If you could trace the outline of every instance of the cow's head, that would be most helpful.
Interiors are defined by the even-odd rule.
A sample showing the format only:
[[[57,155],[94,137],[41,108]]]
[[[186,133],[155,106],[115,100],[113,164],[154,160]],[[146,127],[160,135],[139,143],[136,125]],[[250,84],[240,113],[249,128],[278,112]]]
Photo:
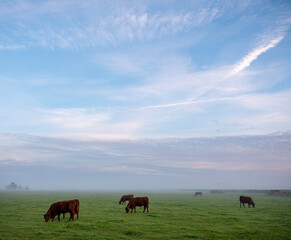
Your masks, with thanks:
[[[255,207],[255,203],[253,201],[251,204],[253,207],[254,209]]]
[[[43,215],[46,223],[47,222],[48,222],[50,218],[49,214],[45,214]]]
[[[119,205],[121,205],[121,199],[119,202]]]
[[[129,207],[125,207],[126,214],[127,213],[129,212]]]

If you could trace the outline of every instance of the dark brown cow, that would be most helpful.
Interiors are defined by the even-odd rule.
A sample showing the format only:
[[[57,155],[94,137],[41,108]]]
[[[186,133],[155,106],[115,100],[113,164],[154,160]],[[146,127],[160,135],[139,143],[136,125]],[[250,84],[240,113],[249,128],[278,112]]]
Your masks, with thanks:
[[[252,199],[251,197],[245,196],[240,196],[240,208],[242,203],[245,208],[245,205],[243,204],[248,203],[248,207],[250,207],[250,205],[254,206],[252,207],[255,208],[255,204]]]
[[[194,196],[202,196],[202,192],[195,192]]]
[[[75,200],[68,200],[70,201],[74,201],[76,204],[75,212],[77,215],[77,219],[79,219],[79,200],[77,199],[73,199]],[[63,220],[65,217],[65,213],[63,213]]]
[[[145,212],[145,210],[146,208],[148,213],[149,211],[149,201],[148,197],[138,197],[130,199],[128,204],[126,208],[125,206],[126,213],[130,212],[129,211],[129,209],[131,209],[131,213],[133,212],[133,208],[136,214],[136,206],[143,206],[144,208],[143,212]]]
[[[128,195],[123,195],[120,200],[119,203],[119,205],[123,203],[127,203],[125,202],[128,201],[133,198],[134,198],[134,195],[132,194]]]
[[[46,222],[48,222],[51,218],[53,222],[56,215],[58,215],[58,219],[60,222],[60,214],[63,214],[69,212],[70,214],[69,222],[70,220],[74,221],[74,217],[75,213],[77,213],[77,217],[78,219],[79,211],[79,200],[75,199],[76,200],[62,201],[53,203],[50,207],[46,214],[44,214],[45,223]]]

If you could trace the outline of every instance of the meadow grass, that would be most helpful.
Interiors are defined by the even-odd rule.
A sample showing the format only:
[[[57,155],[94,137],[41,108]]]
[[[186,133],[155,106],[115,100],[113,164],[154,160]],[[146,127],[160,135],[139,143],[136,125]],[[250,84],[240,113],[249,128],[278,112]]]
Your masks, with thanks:
[[[183,193],[160,193],[154,192],[142,193],[132,192],[137,196],[148,196],[150,203],[149,213],[142,213],[143,208],[137,208],[137,213],[130,213],[126,214],[124,209],[125,205],[117,205],[122,193],[114,192],[28,192],[0,192],[0,239],[249,239],[291,239],[291,199],[286,197],[279,197],[259,195],[251,195],[256,204],[256,208],[239,208],[239,194],[205,194],[201,197],[193,197],[193,194]],[[59,223],[56,218],[54,222],[45,222],[43,217],[51,203],[62,200],[76,199],[80,199],[80,218],[74,222],[69,222],[69,213]]]

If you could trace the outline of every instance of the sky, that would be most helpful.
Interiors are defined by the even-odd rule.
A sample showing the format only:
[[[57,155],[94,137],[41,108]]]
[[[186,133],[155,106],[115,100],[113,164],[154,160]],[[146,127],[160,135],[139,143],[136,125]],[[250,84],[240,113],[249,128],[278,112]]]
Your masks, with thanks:
[[[290,1],[202,1],[198,0],[190,1],[157,1],[41,0],[0,0],[0,190],[13,181],[33,189],[93,190],[104,189],[252,189],[291,188],[291,53],[291,5]]]

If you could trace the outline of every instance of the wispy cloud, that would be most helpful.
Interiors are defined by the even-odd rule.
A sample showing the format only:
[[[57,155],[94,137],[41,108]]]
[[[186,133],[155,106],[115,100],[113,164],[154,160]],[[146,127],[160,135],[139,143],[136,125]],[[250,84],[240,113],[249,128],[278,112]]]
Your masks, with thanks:
[[[213,138],[184,138],[162,139],[118,140],[85,140],[79,140],[54,138],[19,135],[11,136],[0,134],[0,164],[7,164],[7,159],[13,159],[16,161],[31,164],[36,164],[53,166],[57,166],[61,168],[66,168],[68,161],[71,167],[81,169],[88,171],[109,172],[130,173],[141,175],[167,175],[177,171],[181,173],[188,174],[188,170],[203,169],[207,169],[228,171],[255,170],[274,171],[291,171],[290,154],[290,133],[282,133],[271,135],[245,136]],[[13,138],[18,141],[9,141]]]
[[[0,11],[0,16],[4,19],[13,19],[15,22],[15,30],[6,29],[7,34],[6,38],[11,41],[16,45],[23,39],[32,46],[40,46],[48,48],[75,48],[94,47],[99,45],[116,44],[126,41],[130,41],[134,39],[145,40],[153,39],[186,31],[202,25],[210,23],[218,17],[220,10],[216,7],[212,8],[206,7],[202,9],[194,9],[186,11],[169,11],[161,13],[158,11],[147,11],[143,7],[136,4],[129,6],[125,3],[119,2],[115,5],[111,4],[111,8],[101,2],[91,1],[84,3],[81,1],[65,1],[61,3],[54,1],[47,1],[39,3],[32,3],[27,1],[23,1],[15,4],[6,5],[2,3],[2,11]],[[79,18],[73,20],[77,10]],[[59,26],[55,26],[55,22],[60,22]],[[94,11],[94,17],[91,15]]]
[[[266,52],[272,48],[276,47],[284,38],[285,33],[281,33],[280,35],[274,38],[266,43],[263,44],[254,49],[244,57],[243,56],[242,60],[235,64],[232,69],[227,76],[228,77],[232,76],[242,71],[251,65],[251,63],[257,59],[260,55]]]
[[[111,172],[120,173],[127,173],[139,175],[163,175],[163,173],[156,169],[151,168],[139,167],[123,165],[115,165],[113,166],[95,167],[92,168],[91,166],[89,169],[90,171],[103,172],[108,172],[113,173]]]
[[[97,113],[92,109],[55,109],[53,110],[38,110],[40,111],[48,116],[48,121],[57,125],[63,128],[75,128],[79,129],[92,127],[101,122],[107,121],[111,119],[111,117],[109,113]]]
[[[23,45],[1,45],[0,43],[0,51],[3,50],[18,50],[23,49],[26,47]]]
[[[51,136],[65,137],[85,139],[115,139],[134,138],[136,133],[144,126],[144,121],[140,119],[128,119],[127,117],[123,119],[119,117],[121,111],[116,110],[106,111],[98,111],[95,109],[50,109],[52,110],[44,109],[38,109],[38,111],[42,116],[39,121],[45,123],[49,129],[54,129],[53,131],[49,131],[48,135]]]
[[[290,128],[291,114],[290,108],[289,107],[291,103],[290,93],[291,95],[290,89],[285,91],[277,92],[273,93],[253,94],[245,94],[238,96],[233,99],[238,105],[251,111],[251,115],[249,112],[245,117],[236,120],[237,123],[243,127],[250,129],[249,132],[263,133],[267,129],[272,131],[276,131]]]

